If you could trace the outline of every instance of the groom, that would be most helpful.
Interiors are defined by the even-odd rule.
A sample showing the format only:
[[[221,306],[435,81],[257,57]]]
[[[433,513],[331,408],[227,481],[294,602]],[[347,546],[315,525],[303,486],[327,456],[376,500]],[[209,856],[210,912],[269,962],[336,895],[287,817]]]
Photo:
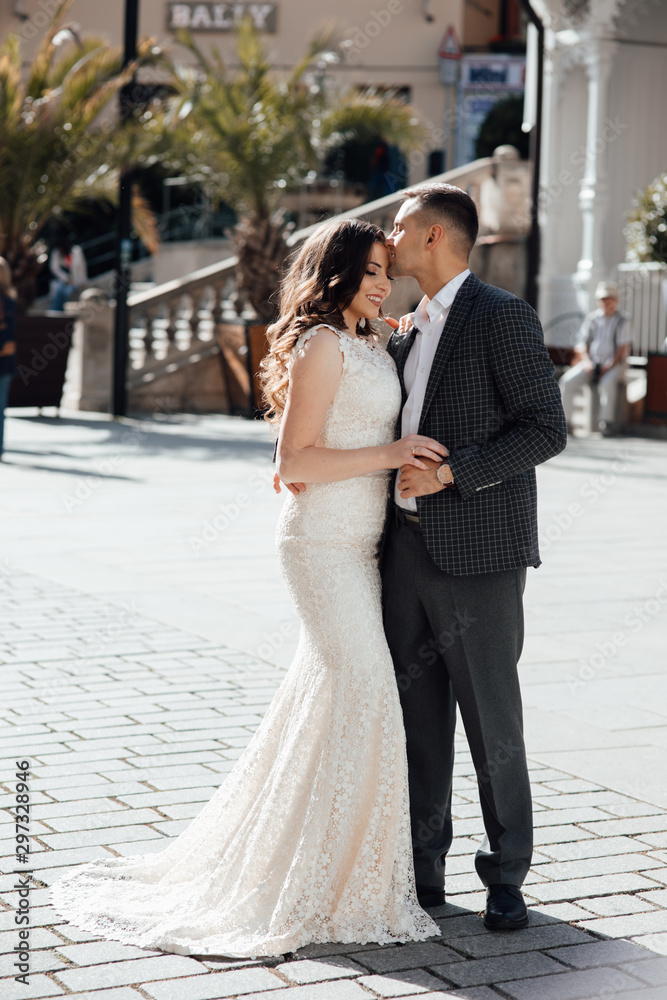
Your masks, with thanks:
[[[445,859],[452,842],[451,804],[456,708],[458,704],[475,768],[486,834],[474,861],[487,893],[485,927],[510,930],[527,925],[527,912],[520,888],[529,869],[532,855],[532,806],[523,735],[522,708],[517,669],[523,642],[523,596],[527,566],[539,566],[535,466],[558,454],[566,446],[566,428],[560,394],[537,314],[524,300],[480,280],[468,270],[468,258],[477,237],[478,221],[474,202],[462,189],[442,183],[407,191],[388,242],[392,276],[414,276],[424,293],[407,333],[394,332],[387,347],[397,366],[404,397],[396,436],[418,433],[433,437],[449,448],[448,458],[425,471],[406,465],[396,476],[383,551],[383,592],[386,634],[395,665],[406,727],[415,872],[419,902],[426,907],[443,904]]]

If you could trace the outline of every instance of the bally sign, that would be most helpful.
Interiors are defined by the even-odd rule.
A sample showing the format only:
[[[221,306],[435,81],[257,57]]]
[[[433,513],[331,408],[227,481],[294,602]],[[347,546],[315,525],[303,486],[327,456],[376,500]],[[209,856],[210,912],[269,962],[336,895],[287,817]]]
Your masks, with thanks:
[[[269,32],[276,32],[276,11],[277,5],[273,3],[211,2],[207,3],[168,3],[167,27],[171,30],[186,29],[193,31],[232,31],[244,16],[250,16],[257,30]]]

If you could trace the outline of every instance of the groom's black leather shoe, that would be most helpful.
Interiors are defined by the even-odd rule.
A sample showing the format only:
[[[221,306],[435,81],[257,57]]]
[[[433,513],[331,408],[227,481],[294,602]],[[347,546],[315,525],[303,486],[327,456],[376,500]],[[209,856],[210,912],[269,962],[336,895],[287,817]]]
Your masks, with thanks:
[[[487,929],[498,930],[508,930],[519,929],[526,926],[528,922],[527,909],[519,886],[508,884],[493,884],[486,889],[487,897],[486,911],[484,919],[484,925]]]
[[[434,887],[416,884],[417,895],[419,904],[423,908],[428,908],[440,906],[445,904],[445,890]]]

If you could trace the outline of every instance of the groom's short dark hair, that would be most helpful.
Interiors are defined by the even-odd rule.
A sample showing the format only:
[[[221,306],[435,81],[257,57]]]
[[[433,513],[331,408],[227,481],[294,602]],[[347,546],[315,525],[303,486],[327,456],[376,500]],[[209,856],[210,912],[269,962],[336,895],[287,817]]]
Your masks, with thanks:
[[[403,191],[404,200],[416,201],[418,212],[426,222],[440,221],[446,224],[449,237],[453,248],[468,257],[476,241],[479,227],[477,208],[472,198],[464,191],[456,186],[440,182],[425,185]]]

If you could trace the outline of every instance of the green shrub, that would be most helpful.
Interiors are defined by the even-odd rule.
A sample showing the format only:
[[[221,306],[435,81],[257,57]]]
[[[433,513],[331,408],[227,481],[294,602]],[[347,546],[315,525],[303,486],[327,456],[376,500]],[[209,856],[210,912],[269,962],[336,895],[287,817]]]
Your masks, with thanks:
[[[500,145],[509,144],[514,146],[518,149],[522,159],[529,159],[529,135],[522,131],[523,109],[523,96],[515,95],[510,95],[497,101],[488,113],[481,125],[476,141],[475,155],[480,158],[492,155],[494,150]]]
[[[638,192],[632,203],[632,208],[628,215],[628,224],[624,230],[627,245],[626,252],[626,259],[631,262],[653,262],[667,263],[667,172],[661,174],[642,191]]]

